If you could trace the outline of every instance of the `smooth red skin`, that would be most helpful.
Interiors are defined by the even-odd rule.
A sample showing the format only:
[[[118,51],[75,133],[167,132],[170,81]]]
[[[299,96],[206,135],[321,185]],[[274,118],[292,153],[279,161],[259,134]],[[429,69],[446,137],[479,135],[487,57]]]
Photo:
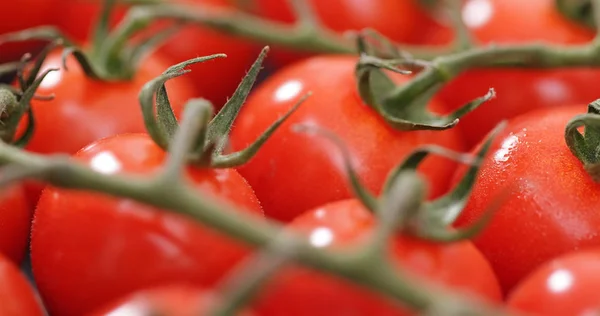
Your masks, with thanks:
[[[210,286],[232,267],[249,254],[251,249],[245,245],[180,215],[147,206],[128,200],[113,198],[98,194],[47,187],[41,197],[35,215],[31,241],[31,259],[36,282],[50,312],[59,315],[82,315],[118,298],[140,289],[176,282],[187,282],[200,286]],[[119,172],[149,176],[159,171],[167,155],[154,144],[148,136],[143,134],[125,134],[104,139],[87,147],[75,155],[75,159],[91,166],[91,160],[100,155],[111,154],[122,166]],[[190,182],[199,192],[203,192],[258,216],[262,214],[260,205],[252,190],[241,176],[233,169],[201,169],[189,167],[186,172]]]
[[[560,106],[566,104],[575,104],[586,103],[598,97],[597,90],[589,83],[597,80],[600,76],[600,71],[592,69],[562,69],[558,70],[526,69],[491,69],[468,71],[460,75],[441,90],[438,96],[444,103],[456,108],[484,94],[491,87],[495,88],[498,96],[467,115],[460,121],[459,128],[464,132],[467,145],[474,146],[497,124],[504,119],[508,119],[535,109]],[[473,36],[482,45],[491,43],[506,44],[530,43],[534,41],[540,41],[557,44],[572,45],[584,44],[593,38],[594,33],[564,18],[554,7],[555,0],[470,0],[470,2],[485,2],[490,4],[492,14],[488,20],[479,27],[470,27]],[[452,38],[451,32],[440,30],[439,38],[425,39],[425,44],[436,44]]]
[[[73,154],[90,143],[102,138],[122,133],[140,133],[146,131],[138,98],[139,93],[144,84],[158,76],[171,65],[157,56],[149,57],[143,62],[132,80],[111,83],[92,80],[85,75],[73,57],[68,58],[68,71],[61,67],[61,51],[57,50],[50,55],[44,64],[44,69],[53,68],[62,68],[47,77],[37,91],[38,95],[52,95],[56,97],[51,101],[32,100],[31,104],[35,118],[35,133],[26,147],[28,151],[45,154],[62,153]],[[187,99],[194,98],[194,88],[189,79],[184,76],[167,83],[167,87],[174,112],[178,117]],[[44,186],[40,184],[28,183],[27,192],[30,203],[35,205]],[[24,127],[27,119],[23,119],[21,131]]]
[[[211,307],[217,302],[218,298],[215,294],[207,290],[188,285],[169,285],[167,286],[142,290],[132,294],[113,303],[108,306],[90,314],[87,316],[109,316],[127,312],[126,316],[168,315],[171,316],[183,316],[202,315],[209,312]],[[239,316],[251,316],[255,314],[246,309],[235,314]]]
[[[94,29],[98,22],[100,15],[102,6],[102,2],[90,2],[74,0],[54,0],[57,4],[61,6],[61,16],[66,18],[60,18],[55,23],[63,33],[71,39],[81,44],[89,42],[92,38],[94,34]],[[116,26],[119,21],[125,16],[126,8],[118,5],[111,14],[110,22],[112,27]]]
[[[0,255],[0,315],[7,316],[41,316],[45,315],[40,301],[33,289],[25,277],[21,273],[15,263],[5,256]]]
[[[393,303],[376,294],[340,279],[304,268],[296,267],[288,267],[276,275],[271,283],[266,286],[262,295],[254,306],[260,315],[413,315],[409,310]],[[501,302],[501,294],[497,281],[489,264],[477,249],[468,241],[446,244],[438,244],[415,239],[401,235],[396,235],[388,248],[392,259],[399,269],[404,269],[426,279],[451,288],[456,291],[493,302]],[[332,241],[327,247],[341,249],[359,245],[366,241],[375,228],[376,219],[358,200],[350,199],[325,205],[303,214],[290,223],[288,228],[308,237],[317,230],[328,229],[332,234]]]
[[[201,63],[187,68],[193,71],[186,75],[195,88],[194,95],[210,100],[217,109],[221,108],[228,98],[232,95],[245,74],[259,54],[260,46],[250,41],[225,35],[221,32],[192,25],[178,32],[158,47],[157,53],[167,58],[170,64],[176,64],[192,58],[220,53],[226,53],[228,58]],[[74,19],[64,19],[62,27],[68,34],[72,34],[81,42],[89,41],[93,33],[89,31],[94,27],[100,11],[100,4],[84,3],[71,3],[68,9],[78,18]],[[231,0],[172,0],[174,4],[197,5],[202,8],[209,6],[223,10],[233,7]],[[124,15],[124,10],[116,9],[112,21],[119,21]],[[143,34],[154,34],[161,28],[160,24],[150,28]],[[61,0],[78,2],[74,0]]]
[[[564,130],[568,121],[578,114],[585,113],[585,106],[566,106],[550,109],[537,110],[513,119],[495,140],[480,169],[480,173],[467,204],[456,224],[460,226],[473,223],[507,188],[513,191],[503,199],[492,220],[484,231],[473,240],[475,244],[489,260],[497,275],[505,293],[509,292],[518,282],[539,265],[560,255],[583,247],[600,246],[600,215],[597,206],[600,201],[600,185],[594,182],[584,170],[581,162],[569,151],[564,139]],[[462,167],[457,171],[456,182],[466,169]]]
[[[357,31],[367,28],[372,28],[395,41],[400,42],[411,42],[414,33],[420,29],[422,10],[414,0],[365,0],[361,1],[347,0],[312,0],[308,2],[316,14],[319,22],[335,32],[342,33],[349,31]],[[287,0],[256,0],[253,4],[253,10],[262,17],[277,21],[292,22],[296,19]],[[312,55],[275,47],[269,62],[277,66],[283,66]]]
[[[31,221],[31,212],[23,186],[18,184],[3,187],[0,191],[0,253],[17,264],[21,263],[27,248],[27,243],[29,236]]]
[[[292,107],[300,97],[312,90],[313,95],[275,132],[251,161],[238,169],[255,190],[268,216],[287,222],[305,211],[323,204],[352,197],[339,149],[328,138],[293,132],[292,125],[310,123],[335,133],[348,146],[355,169],[365,186],[378,193],[390,170],[398,164],[419,145],[436,144],[460,151],[463,147],[458,130],[401,132],[392,128],[374,111],[362,102],[356,88],[354,73],[356,58],[348,56],[322,56],[309,59],[281,70],[262,83],[248,99],[237,120],[231,134],[231,144],[234,149],[241,149],[252,142],[277,119]],[[429,180],[430,186],[429,196],[434,197],[444,193],[456,164],[442,158],[430,158],[419,169]],[[297,94],[287,100],[277,99],[277,90],[291,82],[296,82],[301,86]],[[430,104],[432,110],[444,112],[443,107],[435,101]],[[408,77],[396,77],[399,83],[406,82]]]
[[[598,249],[586,249],[588,250],[570,253],[547,263],[537,269],[517,286],[508,299],[507,304],[509,308],[532,315],[556,316],[569,315],[593,315],[599,311],[600,291],[600,253]],[[561,279],[567,282],[556,282]]]
[[[2,5],[2,9],[0,13],[0,34],[18,31],[28,28],[44,25],[51,24],[54,19],[53,15],[48,13],[55,9],[55,4],[56,0],[21,0],[17,1],[7,1]],[[18,60],[26,53],[34,53],[43,47],[44,43],[40,42],[26,41],[28,42],[17,42],[0,45],[0,63]]]

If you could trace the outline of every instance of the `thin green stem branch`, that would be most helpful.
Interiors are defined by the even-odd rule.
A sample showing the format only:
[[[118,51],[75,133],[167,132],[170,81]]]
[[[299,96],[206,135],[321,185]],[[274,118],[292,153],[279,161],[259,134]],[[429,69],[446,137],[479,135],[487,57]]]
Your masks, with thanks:
[[[177,187],[158,180],[140,176],[108,175],[98,173],[79,163],[62,158],[53,158],[25,152],[0,141],[0,163],[8,164],[13,168],[21,168],[38,172],[34,177],[59,187],[83,189],[131,199],[160,208],[177,212],[254,246],[268,246],[279,234],[282,227],[270,221],[230,209],[181,182]],[[340,276],[388,296],[418,310],[425,310],[446,301],[455,305],[458,300],[469,314],[476,315],[502,315],[494,308],[471,303],[466,298],[422,283],[393,267],[387,261],[379,264],[377,268],[364,265],[363,255],[321,249],[313,247],[307,242],[300,239],[296,241],[296,258],[298,262],[307,266]]]

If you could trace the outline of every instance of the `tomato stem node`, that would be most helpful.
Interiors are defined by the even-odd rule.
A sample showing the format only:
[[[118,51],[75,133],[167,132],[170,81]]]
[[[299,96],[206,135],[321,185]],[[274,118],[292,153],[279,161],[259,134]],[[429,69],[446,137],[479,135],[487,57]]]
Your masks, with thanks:
[[[595,182],[600,182],[600,99],[594,101],[589,104],[587,114],[578,115],[569,121],[565,129],[565,140],[568,147],[575,157],[576,157],[583,163],[583,167]],[[582,135],[579,131],[580,127],[584,127],[584,132]]]

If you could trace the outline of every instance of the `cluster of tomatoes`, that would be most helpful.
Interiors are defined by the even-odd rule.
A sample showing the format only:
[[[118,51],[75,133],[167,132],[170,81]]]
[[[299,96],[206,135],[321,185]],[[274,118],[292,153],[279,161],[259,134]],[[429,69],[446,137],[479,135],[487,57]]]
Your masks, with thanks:
[[[358,56],[296,52],[274,44],[265,62],[272,71],[249,95],[229,133],[227,151],[235,152],[250,146],[305,96],[312,93],[269,138],[251,159],[237,168],[214,168],[190,164],[185,172],[191,186],[243,212],[269,218],[305,236],[316,247],[349,248],[367,239],[376,228],[377,217],[354,197],[339,152],[330,140],[296,132],[292,126],[308,123],[336,134],[346,147],[362,185],[375,194],[380,193],[391,170],[422,145],[436,145],[459,152],[480,151],[487,134],[505,118],[509,122],[494,138],[463,210],[452,225],[457,229],[477,222],[509,184],[512,188],[481,233],[469,240],[442,242],[424,239],[402,232],[393,237],[387,251],[397,267],[490,304],[504,304],[510,311],[546,315],[596,315],[600,310],[600,185],[582,161],[565,143],[565,127],[575,116],[586,113],[586,105],[600,96],[594,84],[600,76],[600,69],[473,69],[452,80],[425,106],[434,113],[447,114],[493,87],[498,96],[464,116],[456,127],[444,130],[396,130],[362,100],[355,78]],[[178,214],[133,201],[88,191],[58,188],[38,182],[28,181],[6,185],[0,192],[0,315],[138,315],[203,315],[219,297],[213,287],[254,251],[250,245]],[[65,153],[99,173],[152,175],[160,171],[169,154],[148,135],[138,99],[142,87],[173,65],[191,58],[225,52],[229,57],[190,66],[191,72],[166,83],[173,114],[179,118],[187,100],[200,97],[210,100],[217,111],[224,105],[260,52],[261,44],[192,24],[171,35],[159,48],[141,58],[130,76],[108,80],[90,77],[70,54],[63,67],[62,48],[56,47],[44,58],[42,69],[58,68],[44,77],[35,94],[52,98],[33,98],[18,130],[22,133],[28,123],[34,122],[34,131],[23,150],[41,154]],[[401,304],[340,278],[300,266],[289,265],[276,272],[241,315],[413,315]],[[461,15],[476,44],[522,44],[540,40],[554,44],[575,45],[591,42],[596,32],[565,18],[552,0],[464,0]],[[431,1],[407,0],[308,0],[321,25],[337,32],[373,28],[397,43],[428,46],[449,45],[455,33]],[[93,56],[92,23],[102,14],[99,3],[70,0],[23,0],[6,2],[0,12],[0,34],[43,25],[53,25]],[[175,0],[171,2],[218,10],[238,10],[290,24],[295,18],[288,0]],[[429,157],[417,168],[428,184],[427,200],[443,197],[458,184],[469,167],[442,157]],[[0,63],[18,60],[27,52],[39,52],[46,43],[31,41],[0,45]],[[29,255],[34,287],[17,268]],[[127,12],[126,6],[113,7],[112,21],[115,26]],[[396,85],[406,84],[413,76],[392,75]],[[598,146],[591,130],[584,140]],[[594,162],[598,148],[593,147],[587,162]]]

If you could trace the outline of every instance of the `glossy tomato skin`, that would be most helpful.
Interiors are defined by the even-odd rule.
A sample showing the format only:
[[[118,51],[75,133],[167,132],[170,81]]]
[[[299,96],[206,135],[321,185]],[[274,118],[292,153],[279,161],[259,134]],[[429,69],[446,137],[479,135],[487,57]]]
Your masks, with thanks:
[[[384,35],[397,42],[411,42],[414,35],[421,25],[423,10],[415,0],[398,1],[394,0],[364,0],[360,1],[350,0],[330,0],[326,1],[316,0],[307,1],[316,14],[318,21],[328,28],[341,34],[347,31],[357,31],[367,28],[375,29]],[[262,17],[277,21],[293,23],[295,17],[288,1],[284,0],[255,0],[253,9]],[[295,52],[280,48],[275,48],[269,61],[277,66],[283,66],[310,56],[310,54]]]
[[[122,133],[140,133],[146,131],[138,99],[139,92],[144,84],[158,76],[170,66],[167,62],[157,56],[146,58],[131,81],[105,82],[88,79],[73,57],[69,57],[67,62],[68,70],[62,69],[61,51],[57,50],[48,57],[44,64],[44,68],[61,68],[60,70],[49,74],[38,89],[38,95],[55,95],[54,99],[50,101],[33,100],[31,104],[35,118],[35,133],[25,149],[34,152],[44,154],[63,153],[72,154],[92,142],[105,137]],[[166,84],[175,115],[179,115],[185,102],[194,96],[194,89],[189,80],[184,76]],[[31,204],[36,204],[44,185],[29,183],[27,187],[27,193]],[[24,119],[21,128],[25,126],[26,119]]]
[[[0,254],[0,315],[7,316],[41,316],[45,315],[40,300],[27,280],[21,273],[15,263],[4,256]]]
[[[255,190],[268,216],[284,221],[289,221],[303,212],[326,203],[351,197],[340,153],[330,140],[323,137],[297,133],[292,130],[293,125],[305,123],[312,124],[337,134],[348,147],[357,172],[365,185],[374,192],[379,191],[389,171],[418,146],[425,144],[437,144],[456,150],[463,150],[458,130],[401,132],[393,129],[374,111],[362,102],[356,88],[354,76],[355,56],[321,56],[309,59],[283,69],[272,76],[254,91],[241,111],[231,134],[231,144],[234,149],[240,149],[251,143],[271,124],[293,106],[300,97],[312,90],[313,95],[277,130],[250,162],[238,169]],[[437,196],[445,191],[455,164],[442,158],[432,158],[424,163],[420,170],[430,181],[430,197]],[[443,106],[434,101],[430,104],[431,110],[444,112]],[[407,81],[408,77],[396,77],[399,83]]]
[[[520,283],[511,294],[508,299],[507,304],[511,309],[531,315],[558,316],[567,315],[593,315],[598,312],[598,303],[600,299],[600,249],[589,249],[584,251],[579,251],[562,256],[545,264],[537,269]]]
[[[31,224],[31,213],[23,185],[19,184],[4,186],[0,191],[0,254],[11,260],[16,264],[20,264],[27,248],[27,243],[29,236]]]
[[[589,83],[600,78],[600,71],[592,69],[559,69],[553,70],[531,69],[482,69],[468,71],[459,76],[440,91],[439,98],[450,106],[457,107],[483,94],[491,87],[495,88],[497,97],[464,117],[459,126],[464,132],[467,145],[474,146],[501,120],[511,118],[535,109],[571,104],[586,103],[598,97],[597,92]],[[578,45],[585,44],[593,38],[595,33],[568,20],[557,11],[553,0],[533,0],[529,1],[511,0],[467,0],[463,8],[463,17],[476,41],[482,45],[493,43],[502,44],[519,44],[539,41],[563,45]],[[425,42],[436,44],[442,40],[433,38]],[[447,34],[441,31],[441,37],[448,38]]]
[[[52,24],[54,20],[53,10],[55,10],[55,0],[21,0],[19,1],[12,1],[4,3],[0,15],[0,34],[19,31],[25,29],[39,26]],[[28,41],[26,42],[17,42],[0,45],[0,63],[19,60],[25,53],[34,53],[38,51],[43,47],[44,43],[36,41]]]
[[[410,311],[375,294],[338,278],[299,267],[289,267],[274,276],[273,282],[268,284],[255,306],[258,313],[262,315],[378,315],[413,315]],[[501,296],[498,283],[489,264],[477,249],[468,241],[446,244],[440,244],[419,240],[397,234],[389,245],[389,250],[395,264],[419,276],[481,299],[496,303],[500,302]],[[359,246],[365,243],[374,230],[376,219],[359,201],[352,199],[331,203],[310,211],[296,218],[287,228],[308,237],[313,246],[341,249]]]
[[[188,285],[182,285],[176,284],[155,288],[147,289],[139,291],[117,301],[112,303],[108,306],[90,314],[87,316],[107,316],[118,315],[137,316],[158,315],[181,316],[204,315],[209,312],[210,308],[218,299],[217,295],[207,290]],[[245,310],[234,315],[238,316],[252,316],[254,315],[250,310]]]
[[[539,265],[567,252],[586,247],[600,245],[600,213],[596,210],[600,199],[600,184],[595,183],[584,170],[582,164],[567,148],[564,138],[564,129],[568,121],[576,115],[585,113],[585,106],[566,106],[549,109],[536,110],[513,119],[495,140],[482,165],[479,176],[466,206],[456,224],[460,226],[473,223],[507,187],[512,191],[502,202],[490,224],[473,242],[489,260],[497,275],[505,293],[509,292],[519,281]],[[466,171],[461,167],[457,172],[456,180]]]
[[[251,251],[246,245],[230,239],[217,232],[180,215],[143,205],[130,200],[112,198],[101,194],[78,191],[70,191],[49,187],[44,190],[36,211],[32,230],[31,249],[32,264],[35,280],[50,311],[59,315],[82,315],[118,298],[140,289],[176,282],[188,282],[200,286],[210,286]],[[123,134],[98,141],[77,153],[73,158],[100,172],[152,175],[156,173],[164,162],[166,154],[156,146],[146,134]],[[199,192],[203,192],[260,217],[262,213],[259,203],[252,190],[241,176],[234,169],[201,169],[189,167],[186,175]]]

